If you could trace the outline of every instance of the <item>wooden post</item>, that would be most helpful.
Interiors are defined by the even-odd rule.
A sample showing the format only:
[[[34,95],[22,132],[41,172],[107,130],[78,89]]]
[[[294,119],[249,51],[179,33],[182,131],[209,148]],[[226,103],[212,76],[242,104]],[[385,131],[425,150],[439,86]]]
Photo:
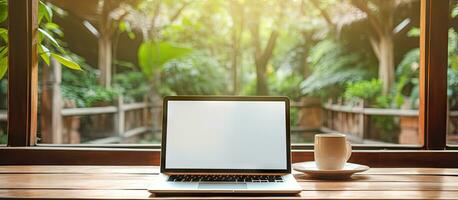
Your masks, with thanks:
[[[323,116],[322,111],[320,104],[320,99],[312,97],[302,97],[300,101],[300,105],[297,109],[299,110],[299,114],[298,119],[299,117],[299,121],[298,125],[303,128],[311,128],[316,129],[320,127],[322,123],[321,124]]]
[[[367,128],[368,118],[369,117],[364,114],[364,110],[366,106],[366,102],[364,101],[365,100],[361,101],[359,106],[361,107],[361,111],[359,114],[359,118],[358,131],[357,135],[361,140],[361,142],[363,142],[365,137],[365,134],[368,133]]]
[[[98,39],[98,63],[100,71],[100,78],[99,83],[104,86],[108,88],[111,84],[112,64],[112,36],[115,29],[112,20],[110,16],[110,12],[112,11],[114,5],[112,1],[102,1],[102,12],[100,18],[99,31],[100,35]]]
[[[146,95],[143,97],[143,101],[146,105],[142,110],[142,126],[147,126],[149,125],[148,118],[148,110],[150,107],[147,96]]]
[[[41,143],[58,144],[62,144],[62,118],[61,114],[62,104],[62,99],[60,90],[61,78],[61,64],[54,59],[51,58],[51,62],[50,66],[46,66],[42,68],[42,84],[43,82],[41,101],[42,105],[41,110]]]
[[[8,87],[8,146],[33,146],[36,142],[37,116],[38,88],[38,62],[37,58],[38,32],[38,0],[8,0],[8,33],[9,39],[8,48],[9,48]]]
[[[420,136],[422,135],[418,130],[419,125],[419,121],[417,117],[407,116],[400,116],[400,125],[401,131],[398,138],[399,144],[415,144],[417,145],[422,143],[421,139],[424,139]]]
[[[327,113],[328,111],[327,120],[327,127],[331,129],[334,129],[334,118],[333,120],[334,116],[332,110],[328,110]],[[328,99],[327,104],[328,106],[332,105],[332,100],[330,99]]]
[[[121,137],[124,135],[125,129],[125,112],[123,106],[123,97],[124,96],[120,95],[117,100],[117,112],[115,120],[116,129],[117,135]]]
[[[161,123],[162,119],[162,118],[163,106],[156,107],[157,105],[158,104],[154,102],[162,102],[162,104],[165,103],[161,100],[154,101],[154,100],[152,101],[151,114],[152,118],[151,116],[152,129],[154,133],[158,130],[162,128],[164,128]]]
[[[112,57],[111,46],[111,39],[110,35],[107,35],[107,33],[102,32],[98,42],[99,51],[97,52],[99,53],[98,60],[99,58],[98,63],[100,71],[100,79],[99,83],[104,86],[108,88],[111,84],[111,67],[112,69],[111,62]]]

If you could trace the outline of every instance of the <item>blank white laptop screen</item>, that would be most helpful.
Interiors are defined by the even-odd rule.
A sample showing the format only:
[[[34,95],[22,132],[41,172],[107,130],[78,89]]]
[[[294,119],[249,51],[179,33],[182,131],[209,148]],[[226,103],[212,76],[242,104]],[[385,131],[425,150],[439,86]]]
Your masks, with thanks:
[[[286,125],[285,102],[281,101],[177,101],[169,100],[167,106],[167,125],[165,161],[165,168],[170,169],[268,169],[283,170],[287,169]]]

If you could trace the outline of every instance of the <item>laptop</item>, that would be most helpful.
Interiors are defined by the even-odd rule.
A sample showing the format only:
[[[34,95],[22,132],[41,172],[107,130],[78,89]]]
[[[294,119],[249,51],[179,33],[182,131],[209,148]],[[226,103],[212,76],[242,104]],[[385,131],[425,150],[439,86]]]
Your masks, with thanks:
[[[160,175],[148,190],[153,193],[263,193],[267,194],[286,193],[292,194],[301,192],[301,188],[291,173],[289,99],[285,97],[246,97],[206,96],[170,96],[163,99],[163,120]]]

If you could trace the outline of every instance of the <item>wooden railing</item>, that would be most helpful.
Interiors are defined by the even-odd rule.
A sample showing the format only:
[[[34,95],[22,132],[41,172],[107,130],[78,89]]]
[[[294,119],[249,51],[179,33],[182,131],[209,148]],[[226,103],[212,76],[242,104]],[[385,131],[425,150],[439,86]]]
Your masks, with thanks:
[[[332,111],[350,113],[358,114],[363,115],[368,115],[389,116],[412,116],[417,117],[418,115],[418,110],[408,109],[397,109],[377,108],[355,107],[355,106],[331,104],[324,104],[322,108],[328,111]]]
[[[126,127],[126,112],[133,111],[142,110],[143,119],[149,118],[146,115],[151,115],[154,109],[161,108],[161,105],[154,105],[148,102],[128,103],[124,103],[121,95],[116,101],[115,105],[96,107],[74,108],[55,108],[60,114],[57,118],[51,117],[41,120],[42,126],[47,126],[52,127],[52,133],[41,133],[40,143],[52,143],[56,144],[65,143],[73,143],[62,140],[62,135],[69,131],[65,129],[73,129],[70,127],[65,126],[73,126],[75,119],[78,120],[82,117],[87,116],[91,116],[111,114],[113,115],[114,120],[113,134],[109,137],[87,141],[85,143],[103,144],[114,143],[118,143],[123,141],[123,139],[134,137],[145,133],[154,132],[159,132],[160,128],[157,123],[152,122],[148,123],[144,123],[140,126],[129,128]],[[7,122],[7,110],[0,110],[0,122]],[[73,128],[79,129],[79,120],[78,122],[78,126]],[[79,130],[73,130],[79,134]],[[69,123],[65,123],[66,120],[71,122]],[[45,138],[47,137],[54,137],[52,138]]]
[[[65,129],[78,129],[81,127],[72,127],[74,122],[67,123],[64,121],[69,121],[80,120],[80,118],[85,116],[110,115],[114,118],[113,132],[109,137],[105,137],[88,141],[84,143],[99,144],[121,143],[126,139],[141,135],[147,133],[160,133],[161,129],[161,120],[159,115],[162,111],[162,105],[158,103],[153,105],[154,104],[150,102],[128,103],[124,103],[122,97],[119,97],[113,105],[96,107],[74,108],[50,108],[53,109],[57,109],[57,112],[61,114],[54,120],[50,117],[42,120],[45,126],[54,127],[58,127],[59,130],[46,129],[55,133],[49,133],[41,134],[41,139],[40,143],[77,143],[77,141],[63,141],[62,134],[69,134],[70,131]],[[143,124],[143,125],[128,129],[125,125],[126,121],[126,112],[133,111],[136,110],[143,110],[143,115],[151,115],[157,113],[150,122],[150,124]],[[302,110],[312,108],[320,107],[320,104],[307,105],[300,102],[291,102],[291,108]],[[291,131],[294,133],[306,132],[312,130],[316,130],[320,127],[313,127],[303,126],[299,125],[291,127]],[[6,111],[0,111],[0,121],[7,121],[7,116]],[[72,130],[78,134],[81,134],[79,130]]]
[[[127,129],[125,125],[126,121],[126,112],[130,111],[139,110],[143,110],[142,114],[144,119],[149,118],[145,115],[150,115],[153,108],[159,108],[162,106],[158,105],[155,106],[151,103],[147,102],[131,103],[125,104],[121,95],[117,100],[115,106],[92,107],[82,108],[66,108],[61,110],[62,117],[88,116],[93,115],[109,114],[113,114],[114,120],[114,126],[115,134],[112,136],[87,142],[88,143],[100,144],[113,143],[118,143],[123,141],[124,139],[136,136],[142,134],[154,131],[157,132],[161,127],[154,126],[158,124],[152,122],[149,124],[147,123],[137,127],[133,128]]]
[[[322,130],[332,132],[340,132],[346,134],[353,142],[360,143],[384,143],[376,140],[368,136],[376,131],[372,128],[370,124],[371,117],[378,116],[390,116],[399,118],[399,127],[398,139],[400,144],[421,144],[422,133],[419,132],[418,125],[419,127],[418,120],[419,111],[412,109],[398,109],[376,108],[372,108],[364,107],[364,102],[357,106],[333,104],[327,103],[322,106],[325,117],[323,119],[323,125]],[[450,123],[453,123],[452,119],[456,119],[458,116],[458,111],[455,110],[448,113]],[[454,130],[449,130],[450,132],[454,132]]]
[[[364,141],[374,142],[368,137],[368,133],[371,132],[369,122],[371,116],[391,116],[417,119],[418,115],[418,110],[370,108],[359,106],[355,106],[332,104],[327,103],[322,105],[315,103],[291,102],[291,108],[299,110],[299,117],[310,115],[310,111],[320,112],[319,117],[316,117],[319,123],[312,126],[308,126],[306,118],[305,123],[300,118],[298,124],[292,124],[291,129],[292,133],[301,133],[325,131],[335,131],[345,133],[350,137],[352,141],[359,143],[364,143]],[[85,116],[91,116],[111,114],[114,120],[113,127],[113,132],[110,136],[87,141],[85,143],[101,144],[116,143],[121,143],[128,139],[148,133],[160,133],[161,129],[160,115],[162,107],[159,103],[155,105],[149,102],[129,103],[125,104],[120,96],[113,105],[98,107],[76,108],[63,108],[60,113],[62,119],[77,118]],[[126,112],[133,111],[139,112],[141,110],[144,119],[151,118],[148,123],[143,123],[135,127],[126,127]],[[7,116],[6,111],[0,111],[0,121],[7,121]],[[449,111],[450,118],[458,118],[458,111]],[[61,124],[53,127],[70,128]],[[55,131],[62,135],[62,131]],[[45,119],[47,122],[51,119]],[[47,143],[51,143],[48,139]]]

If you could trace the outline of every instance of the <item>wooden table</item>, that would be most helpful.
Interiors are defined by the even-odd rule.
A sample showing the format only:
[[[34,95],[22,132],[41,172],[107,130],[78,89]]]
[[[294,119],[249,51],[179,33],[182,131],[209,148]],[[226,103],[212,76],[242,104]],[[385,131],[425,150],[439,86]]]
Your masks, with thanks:
[[[156,178],[159,171],[158,167],[152,166],[0,166],[0,197],[8,199],[15,198],[56,199],[152,199],[156,198],[146,191],[147,186]],[[352,180],[342,181],[327,181],[313,180],[295,171],[295,176],[304,189],[298,196],[280,197],[259,197],[263,199],[277,198],[282,199],[458,199],[458,169],[408,168],[375,168],[361,174],[353,176]],[[212,199],[230,198],[239,199],[253,199],[254,197],[247,197],[241,196],[233,197],[227,196],[205,197]],[[202,199],[202,197],[179,197],[183,199],[193,198]],[[175,199],[177,197],[167,197]]]

